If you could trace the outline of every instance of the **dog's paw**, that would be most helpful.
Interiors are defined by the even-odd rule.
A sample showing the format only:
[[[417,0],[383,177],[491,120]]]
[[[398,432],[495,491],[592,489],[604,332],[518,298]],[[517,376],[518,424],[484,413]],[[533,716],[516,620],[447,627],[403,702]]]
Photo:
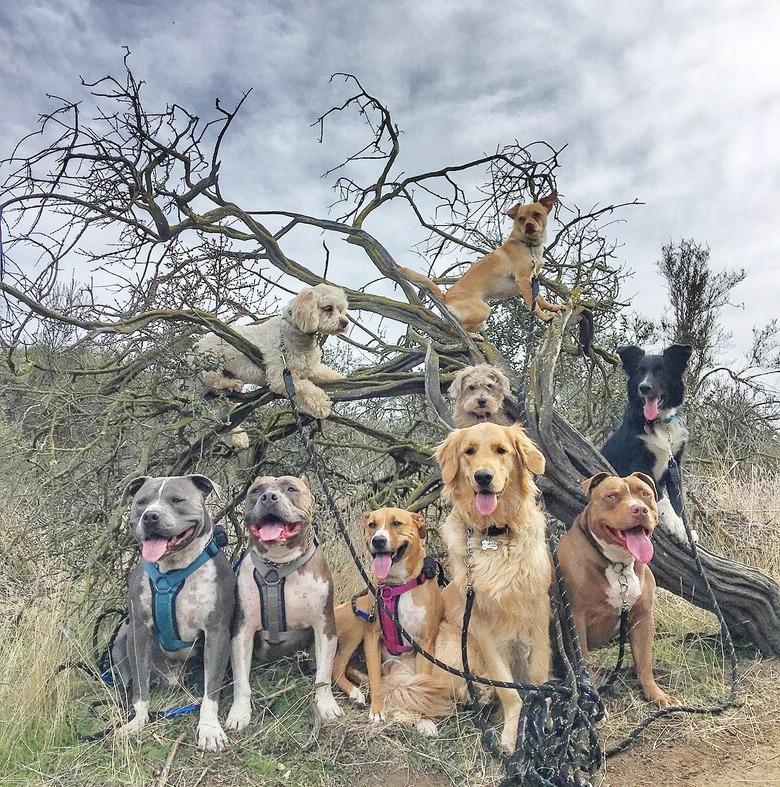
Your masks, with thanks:
[[[324,400],[307,401],[305,405],[301,404],[300,409],[306,412],[313,417],[321,420],[326,419],[330,416],[332,409],[332,403],[328,397]]]
[[[130,721],[115,730],[115,736],[128,737],[138,735],[145,725],[147,720],[139,720],[138,715]]]
[[[198,726],[198,749],[207,752],[220,752],[226,747],[229,741],[226,734],[218,723],[211,723],[201,721]]]
[[[250,702],[234,701],[227,718],[225,726],[230,731],[238,732],[242,730],[249,724],[251,717],[251,707]]]
[[[337,718],[344,713],[337,703],[334,697],[330,694],[316,697],[316,704],[317,708],[323,723],[327,723]]]
[[[673,706],[681,704],[678,699],[671,695],[661,692],[659,695],[651,699],[652,704],[661,709],[667,708]]]
[[[250,444],[249,436],[243,428],[239,427],[234,427],[222,437],[225,444],[238,450],[244,450],[248,448]]]
[[[376,724],[385,723],[385,718],[384,713],[380,712],[379,713],[369,712],[369,719],[371,723]]]
[[[421,719],[416,725],[417,731],[422,735],[429,738],[438,737],[438,730],[434,721],[430,719]]]
[[[359,687],[355,686],[350,692],[349,699],[353,701],[356,705],[360,706],[364,706],[366,703],[365,695]]]

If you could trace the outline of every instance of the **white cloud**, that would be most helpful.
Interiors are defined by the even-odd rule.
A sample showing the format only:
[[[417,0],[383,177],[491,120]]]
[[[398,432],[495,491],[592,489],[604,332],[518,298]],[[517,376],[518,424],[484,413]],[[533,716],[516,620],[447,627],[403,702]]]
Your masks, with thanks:
[[[243,204],[321,212],[334,196],[319,175],[347,152],[360,129],[354,120],[339,117],[320,146],[310,122],[347,94],[341,82],[328,83],[331,72],[350,71],[389,106],[402,129],[407,169],[425,169],[472,159],[514,139],[566,145],[558,183],[568,202],[589,206],[639,198],[647,205],[626,210],[613,232],[622,245],[621,258],[638,273],[628,285],[639,309],[651,316],[663,294],[654,266],[662,243],[688,236],[710,245],[715,267],[747,267],[752,273],[734,296],[750,303],[749,310],[727,312],[727,325],[742,347],[749,341],[751,326],[776,316],[773,299],[765,296],[780,286],[780,241],[777,236],[780,171],[780,58],[776,44],[780,7],[773,0],[630,3],[551,2],[529,8],[485,2],[295,2],[204,0],[200,3],[102,2],[95,0],[39,0],[0,8],[0,138],[4,149],[33,127],[36,114],[51,108],[45,92],[77,98],[79,73],[89,79],[120,73],[123,44],[132,50],[131,64],[153,102],[177,101],[207,114],[218,94],[229,105],[251,86],[254,91],[224,149],[223,188]],[[407,259],[415,231],[394,226],[385,240],[393,253]]]

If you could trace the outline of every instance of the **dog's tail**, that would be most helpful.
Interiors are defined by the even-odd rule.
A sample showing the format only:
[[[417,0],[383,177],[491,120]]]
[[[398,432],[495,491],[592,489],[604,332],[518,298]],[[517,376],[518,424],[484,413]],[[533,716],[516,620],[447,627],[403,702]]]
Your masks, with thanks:
[[[393,719],[415,725],[423,718],[431,719],[446,717],[454,713],[456,707],[455,696],[448,675],[437,669],[432,675],[417,673],[414,669],[414,662],[394,661],[388,665],[388,671],[382,680],[381,696],[385,713]]]
[[[430,291],[434,296],[441,300],[444,300],[444,293],[439,286],[426,276],[409,268],[404,267],[400,267],[400,269],[407,278],[424,287]]]

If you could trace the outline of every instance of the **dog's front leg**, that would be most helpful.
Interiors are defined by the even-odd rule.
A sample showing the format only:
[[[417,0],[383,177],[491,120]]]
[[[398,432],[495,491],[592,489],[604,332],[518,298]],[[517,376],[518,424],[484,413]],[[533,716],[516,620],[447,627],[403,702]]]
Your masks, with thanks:
[[[227,737],[219,722],[218,715],[219,698],[230,653],[230,639],[229,624],[211,627],[205,632],[204,653],[204,693],[201,706],[198,728],[198,749],[211,752],[221,751],[228,743]]]
[[[337,645],[336,629],[332,604],[316,622],[313,627],[316,668],[315,702],[323,722],[328,722],[343,714],[338,705],[332,693],[331,677]]]
[[[134,717],[116,731],[118,735],[129,735],[139,733],[149,720],[149,702],[152,660],[152,649],[154,645],[154,635],[151,627],[141,620],[141,612],[133,609],[139,602],[130,601],[130,620],[127,636],[127,654],[129,663],[132,688],[132,705],[134,712]]]
[[[322,363],[319,363],[309,370],[308,374],[308,378],[314,381],[323,382],[336,381],[344,379],[344,375]]]
[[[648,609],[639,611],[635,606],[632,613],[627,637],[629,642],[638,679],[646,699],[661,709],[678,703],[677,699],[663,691],[656,681],[653,673],[652,656],[652,649],[655,626],[652,605]]]
[[[251,717],[251,699],[250,672],[255,632],[245,619],[238,627],[231,640],[231,662],[233,678],[233,702],[226,721],[226,729],[233,731],[239,731],[243,729],[249,724]]]
[[[370,697],[369,720],[375,723],[384,722],[383,708],[381,662],[380,627],[376,622],[367,629],[363,642],[366,665],[368,673]]]
[[[473,647],[478,642],[485,664],[484,676],[493,680],[510,683],[514,681],[511,669],[503,656],[499,653],[490,631],[481,626],[475,626],[472,617],[472,625],[469,634],[469,648]],[[514,752],[516,747],[520,713],[522,709],[522,702],[516,689],[496,687],[495,691],[502,707],[504,721],[501,739],[501,748],[505,753],[510,754]]]

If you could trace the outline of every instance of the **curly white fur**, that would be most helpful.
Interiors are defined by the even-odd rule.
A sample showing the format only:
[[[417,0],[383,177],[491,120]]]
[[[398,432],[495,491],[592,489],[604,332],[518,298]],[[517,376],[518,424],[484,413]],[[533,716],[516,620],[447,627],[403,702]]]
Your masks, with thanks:
[[[508,378],[500,369],[489,364],[485,363],[466,367],[457,373],[447,393],[454,401],[453,417],[457,428],[464,428],[487,421],[501,425],[509,425],[514,422],[505,413],[503,407],[504,398],[511,392]]]
[[[314,383],[342,379],[343,375],[322,363],[318,335],[332,335],[344,333],[348,327],[347,312],[348,305],[344,292],[339,288],[324,284],[302,289],[283,309],[282,313],[261,323],[233,326],[234,330],[258,348],[264,359],[264,366],[258,366],[225,340],[210,332],[197,341],[194,349],[197,354],[219,357],[220,369],[201,372],[203,383],[214,389],[240,391],[244,384],[266,385],[277,394],[285,394],[283,375],[285,365],[283,354],[292,375],[296,392],[296,402],[300,410],[317,418],[326,418],[330,415],[332,403],[328,395]]]

